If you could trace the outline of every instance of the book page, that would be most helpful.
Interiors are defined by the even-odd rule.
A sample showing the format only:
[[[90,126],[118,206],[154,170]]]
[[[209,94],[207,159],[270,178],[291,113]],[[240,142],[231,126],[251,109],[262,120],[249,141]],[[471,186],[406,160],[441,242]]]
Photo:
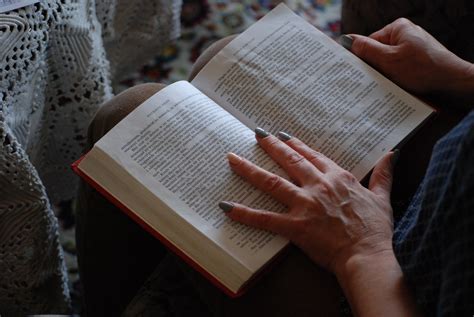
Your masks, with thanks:
[[[382,155],[392,149],[429,116],[432,110],[385,78],[351,53],[299,17],[284,5],[280,5],[231,42],[208,63],[191,83],[253,130],[257,125],[273,133],[282,130],[298,137],[315,149],[325,154],[360,179],[366,175]]]
[[[168,206],[252,271],[256,271],[274,255],[288,243],[285,239],[265,231],[257,230],[230,220],[218,207],[218,203],[223,200],[238,201],[257,208],[262,208],[279,212],[284,211],[285,207],[279,204],[275,200],[246,183],[232,172],[227,163],[226,153],[233,151],[270,170],[282,174],[281,171],[257,145],[253,132],[206,96],[187,82],[182,81],[171,85],[154,95],[131,113],[99,141],[95,145],[110,156]]]

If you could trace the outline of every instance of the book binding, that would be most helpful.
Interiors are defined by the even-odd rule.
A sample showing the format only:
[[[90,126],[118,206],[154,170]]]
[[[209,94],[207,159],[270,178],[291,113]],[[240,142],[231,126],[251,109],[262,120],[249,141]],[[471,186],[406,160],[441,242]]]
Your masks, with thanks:
[[[166,247],[178,256],[189,265],[201,274],[213,284],[226,294],[228,296],[232,298],[240,297],[247,290],[249,285],[246,285],[237,292],[233,292],[223,284],[216,278],[186,254],[178,248],[165,237],[155,230],[121,202],[81,170],[80,171],[79,164],[85,156],[85,154],[71,165],[72,170],[87,183],[97,191],[118,208],[120,209],[134,221],[144,228],[148,232],[156,238]]]

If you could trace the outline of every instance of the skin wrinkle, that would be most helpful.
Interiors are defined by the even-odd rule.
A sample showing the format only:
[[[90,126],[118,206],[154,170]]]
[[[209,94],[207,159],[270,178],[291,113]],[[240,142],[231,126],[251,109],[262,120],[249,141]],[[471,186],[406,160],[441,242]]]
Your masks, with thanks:
[[[289,165],[297,165],[301,163],[302,163],[305,158],[301,155],[297,153],[290,153],[290,154],[287,158]]]
[[[279,189],[282,184],[282,180],[279,176],[275,175],[271,175],[264,180],[263,186],[264,190],[269,192],[270,193],[274,193]]]

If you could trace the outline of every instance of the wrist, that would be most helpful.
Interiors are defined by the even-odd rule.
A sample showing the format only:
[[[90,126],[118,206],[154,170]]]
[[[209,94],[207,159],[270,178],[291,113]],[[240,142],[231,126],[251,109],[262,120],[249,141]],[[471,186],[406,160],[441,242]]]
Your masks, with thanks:
[[[366,275],[370,275],[370,272],[374,269],[379,269],[388,265],[393,266],[395,262],[398,267],[398,263],[395,257],[392,246],[391,246],[369,253],[357,253],[351,256],[338,266],[335,272],[336,276],[344,291],[350,292],[350,288],[354,281],[361,278]]]
[[[396,258],[392,248],[390,247],[375,253],[357,253],[347,259],[336,274],[340,285],[344,293],[350,304],[354,316],[418,316],[418,311],[412,294],[406,284],[403,273]]]
[[[394,253],[391,239],[391,235],[384,236],[376,235],[372,237],[367,237],[361,240],[345,252],[341,252],[340,256],[333,267],[333,271],[340,282],[352,276],[357,271],[362,269],[368,264],[389,257],[394,257]]]
[[[466,61],[459,59],[460,60],[456,63],[456,67],[453,71],[451,75],[447,74],[446,79],[446,85],[441,89],[450,99],[462,101],[466,103],[474,103],[474,65]]]

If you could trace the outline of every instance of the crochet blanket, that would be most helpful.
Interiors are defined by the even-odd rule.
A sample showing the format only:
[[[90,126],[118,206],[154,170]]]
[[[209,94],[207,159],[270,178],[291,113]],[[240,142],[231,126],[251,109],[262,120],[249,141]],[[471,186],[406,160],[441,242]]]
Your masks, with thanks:
[[[100,105],[112,96],[112,78],[118,80],[153,56],[171,39],[176,38],[179,33],[179,14],[182,1],[126,0],[88,1],[66,0],[44,0],[36,4],[0,14],[0,314],[63,313],[70,310],[70,299],[63,257],[58,238],[58,223],[50,205],[75,196],[77,179],[71,173],[69,164],[81,154],[89,121]]]

